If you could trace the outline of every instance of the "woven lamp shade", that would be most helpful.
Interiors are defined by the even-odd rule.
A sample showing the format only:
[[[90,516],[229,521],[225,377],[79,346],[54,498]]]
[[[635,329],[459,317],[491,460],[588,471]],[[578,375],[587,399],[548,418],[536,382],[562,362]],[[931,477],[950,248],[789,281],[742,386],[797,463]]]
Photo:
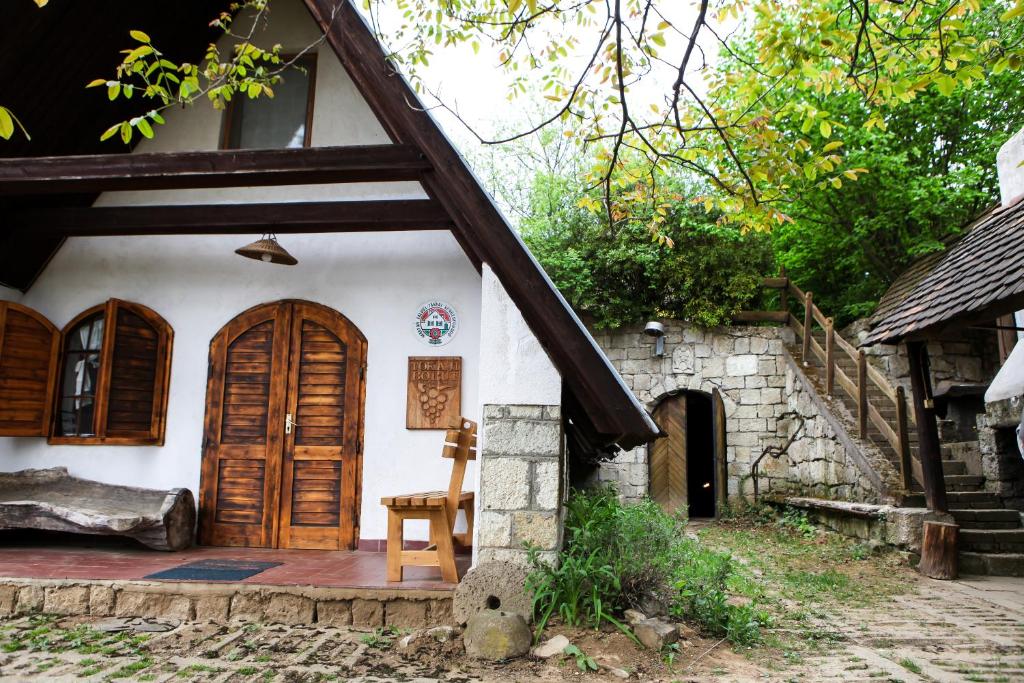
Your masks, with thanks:
[[[297,259],[281,246],[274,235],[265,236],[234,251],[235,253],[251,259],[282,265],[294,265],[298,263]]]

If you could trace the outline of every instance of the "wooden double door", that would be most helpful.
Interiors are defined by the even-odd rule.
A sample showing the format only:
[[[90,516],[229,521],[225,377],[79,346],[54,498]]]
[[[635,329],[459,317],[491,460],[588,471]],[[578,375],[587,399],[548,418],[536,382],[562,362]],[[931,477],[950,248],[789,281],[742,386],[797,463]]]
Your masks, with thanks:
[[[358,537],[366,342],[359,330],[340,313],[318,304],[302,301],[282,301],[253,307],[227,324],[211,341],[200,495],[200,542],[207,545],[340,550],[355,547]]]
[[[690,517],[718,517],[727,497],[726,435],[724,402],[718,389],[714,389],[710,396],[701,392],[685,392],[665,398],[653,411],[653,417],[665,434],[648,448],[650,497],[669,513],[684,512]]]

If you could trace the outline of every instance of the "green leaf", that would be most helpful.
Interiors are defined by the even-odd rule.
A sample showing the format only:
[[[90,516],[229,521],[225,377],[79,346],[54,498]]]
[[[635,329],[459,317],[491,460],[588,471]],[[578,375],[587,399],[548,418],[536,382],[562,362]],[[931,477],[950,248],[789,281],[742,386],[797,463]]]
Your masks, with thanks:
[[[116,99],[120,92],[121,88],[120,83],[115,82],[114,84],[108,86],[108,98],[112,101]]]
[[[822,136],[826,138],[830,137],[832,132],[832,128],[829,122],[822,120],[819,125],[819,130]]]
[[[9,110],[4,107],[0,107],[0,137],[8,141],[14,133],[14,123],[13,118]]]
[[[85,86],[88,88],[97,87],[103,85],[105,85],[109,82],[105,79],[95,79]]]
[[[154,137],[153,131],[148,121],[144,118],[137,120],[136,126],[141,134],[145,137],[151,139]]]
[[[1000,16],[1000,21],[1007,22],[1024,14],[1024,0],[1018,0],[1015,6]]]
[[[941,74],[936,78],[935,82],[938,89],[942,95],[947,96],[951,95],[955,88],[956,83],[950,75],[946,74]]]
[[[114,124],[105,131],[100,137],[100,141],[104,141],[110,138],[116,134],[119,130],[121,128],[121,124]]]
[[[139,30],[131,30],[129,33],[132,38],[140,42],[145,43],[150,43],[151,41],[150,37],[144,32]]]
[[[120,132],[122,141],[126,144],[128,144],[132,137],[133,128],[130,124],[126,121],[120,124]]]

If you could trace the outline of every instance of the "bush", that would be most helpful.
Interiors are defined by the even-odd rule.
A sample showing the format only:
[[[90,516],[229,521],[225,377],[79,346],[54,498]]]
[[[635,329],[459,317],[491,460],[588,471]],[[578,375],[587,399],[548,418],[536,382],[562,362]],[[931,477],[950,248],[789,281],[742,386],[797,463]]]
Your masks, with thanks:
[[[653,601],[666,607],[673,617],[692,620],[711,635],[725,637],[736,644],[749,644],[758,640],[761,617],[752,606],[730,604],[726,585],[734,570],[730,555],[707,550],[684,534],[684,520],[666,514],[650,499],[633,506],[623,506],[612,487],[573,493],[567,506],[565,546],[554,566],[541,561],[538,551],[531,549],[530,560],[533,568],[526,585],[532,593],[539,634],[552,616],[557,615],[568,625],[599,627],[604,621],[625,630],[618,618],[625,608],[642,608]]]

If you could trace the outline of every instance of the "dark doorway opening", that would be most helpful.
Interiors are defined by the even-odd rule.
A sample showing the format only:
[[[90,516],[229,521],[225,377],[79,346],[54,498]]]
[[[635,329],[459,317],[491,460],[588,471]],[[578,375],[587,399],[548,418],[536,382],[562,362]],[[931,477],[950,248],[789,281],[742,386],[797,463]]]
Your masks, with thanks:
[[[690,518],[699,518],[714,517],[716,513],[715,488],[715,461],[714,432],[712,414],[712,402],[709,396],[699,393],[686,393],[687,407],[687,479],[689,514]]]
[[[666,435],[651,445],[649,452],[649,489],[651,498],[669,513],[684,512],[691,518],[714,518],[717,513],[717,500],[724,486],[716,480],[722,468],[717,467],[719,454],[724,451],[724,444],[718,445],[713,397],[701,392],[684,392],[665,398],[654,411],[654,417]]]

